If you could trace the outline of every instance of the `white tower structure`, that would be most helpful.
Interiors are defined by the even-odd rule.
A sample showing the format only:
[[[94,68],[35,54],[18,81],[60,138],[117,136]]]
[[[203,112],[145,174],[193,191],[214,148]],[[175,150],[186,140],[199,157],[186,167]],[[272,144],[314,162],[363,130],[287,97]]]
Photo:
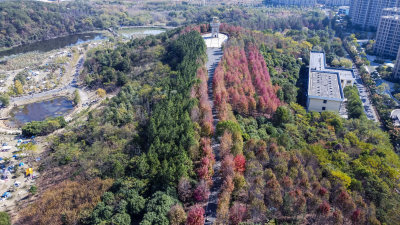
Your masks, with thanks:
[[[220,22],[218,18],[217,17],[213,17],[212,22],[210,23],[212,31],[212,33],[211,37],[214,38],[218,38],[219,36],[219,32]]]

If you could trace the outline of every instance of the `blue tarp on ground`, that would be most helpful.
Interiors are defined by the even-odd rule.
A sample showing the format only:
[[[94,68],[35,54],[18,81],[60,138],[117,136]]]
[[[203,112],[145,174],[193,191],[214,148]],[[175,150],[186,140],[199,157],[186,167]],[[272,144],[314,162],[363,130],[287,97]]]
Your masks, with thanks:
[[[12,195],[11,194],[10,192],[6,192],[0,197],[4,198],[8,198]]]
[[[20,168],[22,166],[24,166],[24,164],[25,163],[21,162],[19,164]]]

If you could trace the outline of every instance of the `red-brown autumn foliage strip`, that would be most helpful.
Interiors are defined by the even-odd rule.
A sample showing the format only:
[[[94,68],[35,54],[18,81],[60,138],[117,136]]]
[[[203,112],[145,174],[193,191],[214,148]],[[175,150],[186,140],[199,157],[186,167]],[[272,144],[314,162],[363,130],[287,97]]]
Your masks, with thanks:
[[[228,101],[228,93],[225,86],[224,75],[224,71],[223,64],[220,62],[216,69],[215,68],[213,79],[214,99],[214,103],[216,107],[218,112],[218,116],[220,120],[228,120],[229,118],[229,112],[230,108]]]
[[[196,172],[198,177],[200,181],[196,189],[194,190],[193,197],[197,202],[203,202],[208,198],[209,192],[209,188],[212,184],[213,166],[215,162],[215,157],[213,151],[211,147],[211,140],[209,136],[213,135],[214,130],[213,123],[212,112],[210,103],[208,99],[208,87],[207,85],[208,75],[205,67],[202,67],[197,70],[197,77],[200,82],[192,88],[191,97],[193,98],[197,98],[199,102],[198,107],[193,107],[191,118],[200,125],[201,129],[200,136],[201,134],[200,145],[199,144],[200,152],[199,152],[201,159],[197,162],[197,166]]]
[[[242,173],[245,171],[245,167],[246,161],[245,157],[241,154],[238,154],[234,159],[235,167],[235,171]]]
[[[229,214],[229,219],[231,224],[236,225],[243,221],[246,215],[247,211],[246,207],[245,205],[238,202],[235,202],[231,208]]]
[[[194,25],[186,26],[180,33],[181,35],[187,33],[189,33],[191,31],[196,31],[202,34],[207,33],[209,31],[210,27],[211,26],[207,23],[208,24],[204,24]]]
[[[222,190],[219,196],[218,202],[217,215],[217,224],[228,224],[229,220],[229,206],[231,198],[231,195],[234,189],[234,186],[232,176],[228,175],[230,176],[225,177],[224,182],[221,189]]]
[[[89,181],[65,181],[46,191],[41,195],[35,203],[24,209],[20,213],[20,220],[15,224],[51,224],[55,225],[60,224],[77,224],[77,223],[81,216],[83,211],[91,210],[96,206],[104,192],[111,187],[113,181],[111,179],[103,180],[97,178]],[[60,212],[64,215],[65,222],[61,221]]]
[[[253,43],[248,46],[248,52],[249,68],[250,66],[254,85],[256,89],[257,94],[259,97],[258,106],[260,111],[269,113],[273,113],[280,104],[280,100],[276,97],[276,92],[280,87],[275,87],[271,85],[270,76],[264,58],[261,54],[258,49]]]
[[[232,155],[230,154],[228,155],[226,155],[221,163],[221,173],[223,178],[225,178],[229,176],[233,176],[234,174],[235,164],[233,159],[234,159]]]
[[[202,134],[206,136],[210,136],[214,133],[212,111],[210,103],[208,99],[208,87],[207,85],[208,75],[205,67],[200,67],[197,72],[197,78],[199,79],[200,83],[196,85],[192,88],[191,97],[196,98],[200,101],[198,107],[199,112],[195,111],[194,113],[192,110],[192,119],[199,123],[201,127]]]
[[[221,23],[220,27],[220,31],[221,33],[225,33],[231,36],[237,37],[238,36],[244,32],[245,32],[245,29],[239,26],[235,26],[224,23]]]
[[[208,138],[201,138],[200,143],[200,145],[202,152],[201,152],[203,156],[200,162],[200,166],[197,170],[197,174],[200,179],[204,179],[205,180],[210,184],[212,183],[212,179],[211,178],[213,174],[213,165],[215,162],[215,157],[212,151],[211,144],[211,140]]]
[[[188,213],[187,218],[186,224],[189,225],[203,225],[204,223],[204,214],[205,212],[202,206],[198,205],[193,205],[195,206],[192,206]]]
[[[194,199],[198,202],[203,202],[207,200],[210,194],[209,188],[206,182],[207,181],[201,180],[198,184],[195,190],[194,189],[193,195]]]
[[[215,103],[219,113],[220,120],[227,120],[229,115],[229,104],[233,110],[241,114],[252,114],[257,113],[272,114],[281,103],[276,94],[279,87],[273,86],[271,82],[268,70],[263,57],[255,45],[249,44],[246,49],[241,46],[230,46],[226,48],[222,59],[215,71],[213,82]]]

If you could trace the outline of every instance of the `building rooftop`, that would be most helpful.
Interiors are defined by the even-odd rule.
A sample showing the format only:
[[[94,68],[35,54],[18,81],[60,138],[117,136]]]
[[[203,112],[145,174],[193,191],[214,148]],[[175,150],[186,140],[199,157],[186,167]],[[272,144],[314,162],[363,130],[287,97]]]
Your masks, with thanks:
[[[322,52],[318,52],[312,51],[310,54],[310,69],[313,70],[321,70],[325,69],[325,54]]]
[[[340,82],[339,73],[330,72],[324,71],[311,71],[309,76],[308,91],[308,96],[316,97],[320,97],[325,99],[327,98],[336,100],[340,100],[343,99],[343,95],[341,89]]]
[[[354,73],[352,69],[334,68],[328,67],[326,66],[325,57],[325,53],[323,52],[315,51],[311,51],[310,54],[310,71],[316,70],[321,71],[331,72],[335,73],[339,73],[340,78],[346,80],[355,79]]]
[[[330,72],[340,73],[339,74],[340,78],[343,79],[347,80],[354,79],[354,74],[352,70],[346,69],[345,69],[328,68],[324,69]]]

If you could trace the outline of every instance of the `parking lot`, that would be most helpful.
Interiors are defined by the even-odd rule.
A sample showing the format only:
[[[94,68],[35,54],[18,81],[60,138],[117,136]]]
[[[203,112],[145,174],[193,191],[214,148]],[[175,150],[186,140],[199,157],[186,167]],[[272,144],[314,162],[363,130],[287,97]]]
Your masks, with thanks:
[[[367,118],[376,122],[379,122],[378,117],[375,110],[373,105],[371,101],[370,100],[367,90],[360,76],[359,75],[358,69],[353,65],[353,68],[356,79],[355,84],[359,92],[360,98],[361,98],[365,113],[366,113]]]

